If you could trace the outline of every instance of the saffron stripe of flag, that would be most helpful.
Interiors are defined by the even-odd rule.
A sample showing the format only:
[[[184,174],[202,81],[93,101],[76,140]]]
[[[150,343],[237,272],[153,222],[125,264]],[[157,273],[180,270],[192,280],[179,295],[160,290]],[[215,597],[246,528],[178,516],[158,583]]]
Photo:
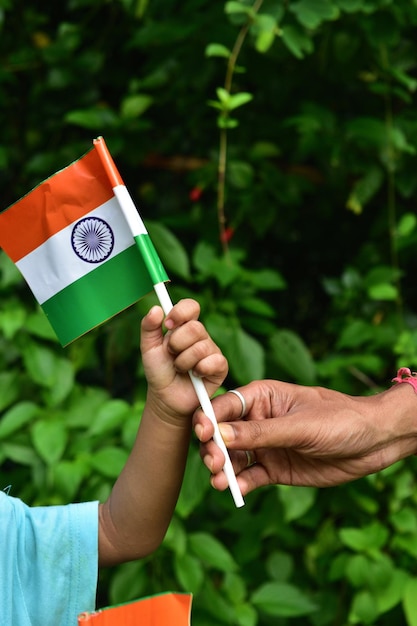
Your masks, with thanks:
[[[114,191],[113,186],[98,150],[95,145],[87,154],[43,182],[20,200],[0,214],[0,245],[17,266],[46,314],[62,345],[66,345],[134,303],[152,290],[154,283],[168,281],[167,276],[142,221],[134,237]],[[150,273],[148,259],[143,257],[142,249],[155,260]],[[118,187],[128,193],[119,174]]]
[[[109,607],[90,613],[83,613],[78,616],[78,626],[84,626],[91,624],[97,626],[147,626],[167,625],[182,626],[190,626],[192,594],[171,593],[167,593],[153,596],[113,607]]]

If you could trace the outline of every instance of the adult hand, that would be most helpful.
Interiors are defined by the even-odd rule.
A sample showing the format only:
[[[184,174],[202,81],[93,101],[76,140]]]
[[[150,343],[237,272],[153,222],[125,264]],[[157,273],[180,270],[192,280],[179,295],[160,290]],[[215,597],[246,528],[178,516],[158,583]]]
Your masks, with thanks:
[[[407,456],[417,452],[417,397],[410,384],[401,384],[371,397],[356,397],[319,387],[308,387],[271,380],[253,382],[238,389],[245,401],[245,411],[242,417],[242,404],[238,396],[230,392],[214,398],[213,406],[222,436],[228,448],[243,496],[258,487],[270,484],[281,484],[325,487],[344,483],[378,471]],[[207,417],[199,409],[194,416],[194,429],[201,442],[201,455],[212,476],[211,481],[214,488],[221,490],[227,488],[227,480],[222,470],[224,455],[211,439],[214,430]],[[249,455],[245,451],[252,451],[255,464],[248,466]]]

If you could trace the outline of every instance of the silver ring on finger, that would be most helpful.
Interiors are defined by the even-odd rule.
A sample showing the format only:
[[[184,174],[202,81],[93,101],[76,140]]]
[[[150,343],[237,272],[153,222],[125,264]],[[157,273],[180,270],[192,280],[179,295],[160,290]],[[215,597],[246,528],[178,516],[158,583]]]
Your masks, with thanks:
[[[247,460],[246,468],[248,468],[254,465],[256,462],[255,452],[251,450],[245,450],[245,452]]]
[[[240,399],[242,406],[242,410],[240,415],[239,418],[240,419],[246,415],[246,404],[245,400],[243,396],[240,391],[233,389],[235,390],[229,390],[229,393],[233,393],[234,394]]]

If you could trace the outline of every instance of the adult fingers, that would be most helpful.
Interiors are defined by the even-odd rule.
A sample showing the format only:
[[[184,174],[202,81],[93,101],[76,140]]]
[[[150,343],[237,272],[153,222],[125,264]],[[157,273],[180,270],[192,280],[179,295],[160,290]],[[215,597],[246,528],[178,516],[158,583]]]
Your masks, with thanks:
[[[255,450],[261,448],[297,448],[302,447],[308,442],[306,438],[309,432],[306,428],[306,420],[300,418],[300,416],[292,415],[293,416],[280,417],[263,420],[245,421],[237,421],[226,423],[220,423],[219,428],[221,435],[227,447],[231,449],[250,450]]]
[[[265,419],[270,413],[270,406],[264,406],[264,402],[260,403],[261,407],[259,410],[255,408],[258,399],[261,395],[265,397],[265,393],[261,393],[265,385],[263,381],[256,381],[238,388],[239,394],[231,393],[226,393],[216,396],[212,401],[213,409],[218,423],[235,421],[250,415],[250,419]],[[205,415],[201,409],[198,409],[193,416],[193,424],[196,435],[201,442],[206,442],[214,435],[214,429],[212,423]],[[240,395],[245,399],[243,405]],[[237,444],[234,448],[239,448]]]
[[[237,474],[237,481],[242,494],[244,496],[258,488],[263,486],[270,485],[271,481],[267,471],[261,464],[256,464],[245,469]],[[217,490],[224,491],[228,486],[228,482],[225,473],[222,471],[217,474],[213,475],[210,480],[212,486]]]

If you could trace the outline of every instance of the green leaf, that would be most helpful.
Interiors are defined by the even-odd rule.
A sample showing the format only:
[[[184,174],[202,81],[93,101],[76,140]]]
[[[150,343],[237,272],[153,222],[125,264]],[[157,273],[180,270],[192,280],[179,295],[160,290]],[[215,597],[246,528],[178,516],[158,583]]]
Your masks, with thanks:
[[[409,578],[407,573],[399,569],[392,568],[390,579],[388,584],[375,589],[374,592],[376,599],[379,613],[385,613],[401,603],[406,585]]]
[[[35,449],[44,462],[49,465],[53,465],[61,458],[66,446],[67,440],[67,432],[63,423],[57,419],[44,419],[35,423],[31,431],[32,441]]]
[[[49,340],[55,343],[57,342],[56,334],[51,325],[48,319],[41,309],[31,314],[29,314],[25,322],[25,330],[33,336],[43,339]]]
[[[356,181],[347,201],[347,208],[351,210],[356,214],[361,214],[364,207],[375,195],[381,187],[384,179],[382,169],[375,167],[369,169],[363,177]]]
[[[118,399],[114,399],[107,402],[100,408],[93,418],[92,422],[88,431],[88,435],[91,436],[109,432],[118,427],[122,427],[125,421],[131,413],[131,406],[125,401]]]
[[[261,316],[269,318],[275,318],[276,312],[274,308],[266,302],[260,298],[252,298],[243,298],[239,303],[242,309],[258,316]]]
[[[186,280],[190,278],[190,268],[188,255],[184,247],[175,235],[159,222],[147,221],[147,228],[153,243],[164,266],[167,270]]]
[[[292,54],[298,59],[303,59],[305,55],[313,52],[314,48],[312,39],[309,37],[297,26],[287,25],[282,30],[282,41]]]
[[[55,362],[54,380],[45,394],[48,406],[56,406],[68,396],[73,388],[74,384],[74,372],[72,363],[68,359],[58,358]]]
[[[292,574],[294,570],[294,560],[290,553],[277,551],[269,555],[266,563],[268,572],[273,579],[279,582],[284,582],[288,580]]]
[[[21,402],[15,405],[4,414],[0,421],[0,439],[4,439],[8,437],[16,431],[21,429],[25,425],[30,422],[39,415],[40,407],[34,403],[28,401],[26,402]]]
[[[244,601],[247,595],[247,590],[245,582],[243,578],[238,574],[233,572],[229,572],[225,574],[223,581],[223,590],[235,604],[240,603]]]
[[[106,129],[115,128],[118,124],[118,119],[114,112],[109,109],[96,107],[98,108],[73,110],[66,114],[64,118],[65,122],[77,126],[91,130],[100,131]]]
[[[228,110],[233,110],[249,102],[253,99],[253,94],[246,92],[239,92],[241,93],[230,94],[228,101]]]
[[[314,29],[318,27],[324,20],[336,20],[339,16],[339,9],[332,4],[331,0],[299,0],[301,1],[291,3],[289,9],[294,13],[301,24],[307,28]]]
[[[19,378],[16,371],[9,372],[0,372],[0,411],[3,410],[14,402],[19,396],[20,391],[19,386]]]
[[[369,341],[374,337],[374,328],[370,323],[363,320],[351,319],[353,320],[348,321],[342,331],[337,344],[338,348],[357,348]]]
[[[219,101],[226,109],[228,108],[228,104],[231,97],[230,92],[224,88],[223,87],[219,87],[216,89],[216,93]]]
[[[35,452],[32,447],[24,445],[11,443],[2,442],[0,445],[0,455],[4,455],[8,459],[18,464],[32,466],[36,466],[39,462],[39,458]]]
[[[84,462],[78,460],[74,461],[62,460],[55,465],[53,469],[54,482],[59,491],[63,496],[66,502],[70,502],[74,500],[78,490],[83,480],[87,474],[88,468]]]
[[[24,328],[27,314],[24,308],[13,303],[11,307],[3,306],[3,310],[0,313],[0,328],[4,335],[8,339],[12,339],[18,331]]]
[[[381,549],[387,542],[389,533],[386,527],[378,522],[373,522],[373,523],[363,527],[364,528],[342,528],[339,532],[340,539],[344,545],[358,552],[364,552]]]
[[[413,77],[397,68],[390,66],[389,70],[392,76],[407,88],[410,92],[415,92],[417,88],[417,80]]]
[[[261,344],[240,327],[233,327],[230,337],[230,341],[227,352],[228,356],[230,369],[236,381],[240,384],[246,384],[252,380],[260,379],[264,377],[265,365],[265,351]]]
[[[405,506],[397,511],[391,514],[390,518],[391,522],[396,530],[401,533],[410,533],[417,536],[417,520],[414,509]]]
[[[205,50],[205,55],[208,57],[220,57],[229,58],[231,53],[229,49],[225,46],[221,44],[216,43],[212,43],[207,46]]]
[[[369,578],[370,564],[371,564],[370,559],[362,554],[355,554],[348,559],[346,565],[345,564],[347,578],[353,586],[358,588],[366,586]]]
[[[163,541],[163,545],[168,548],[172,550],[175,554],[181,555],[185,553],[187,548],[187,535],[184,526],[178,516],[175,514],[172,519],[170,523],[166,534]]]
[[[354,624],[366,625],[367,624],[373,624],[378,614],[378,610],[375,599],[367,589],[359,592],[354,596],[349,614],[349,623]]]
[[[226,598],[222,592],[222,588],[217,583],[215,584],[207,577],[199,595],[199,606],[207,610],[212,618],[203,626],[220,626],[220,624],[234,624],[236,619],[235,610],[235,606],[231,603],[229,598]]]
[[[43,387],[49,388],[54,385],[56,378],[56,370],[58,358],[53,351],[39,344],[31,343],[25,346],[23,354],[25,365],[29,375],[34,382]]]
[[[266,53],[270,49],[274,42],[275,38],[275,31],[265,31],[260,32],[257,36],[255,46],[258,52],[262,53]]]
[[[254,175],[254,171],[252,167],[249,163],[241,161],[230,161],[228,167],[227,174],[227,178],[231,185],[236,188],[241,189],[245,189],[252,185]]]
[[[146,588],[148,575],[145,566],[145,561],[141,559],[135,561],[126,563],[118,567],[111,579],[109,587],[110,604],[115,605],[133,600],[143,595]]]
[[[178,515],[185,519],[195,510],[202,501],[210,487],[209,482],[209,476],[206,467],[202,462],[199,454],[197,450],[191,449],[189,455],[186,469],[181,489],[176,508]]]
[[[218,258],[215,251],[214,247],[204,241],[199,241],[195,247],[193,253],[193,264],[196,269],[204,276],[208,274],[209,270],[212,265]]]
[[[364,116],[360,116],[348,123],[347,128],[347,139],[356,141],[360,145],[371,145],[380,150],[385,144],[387,139],[387,131],[384,122],[375,118]]]
[[[258,615],[256,610],[251,604],[247,603],[242,603],[235,607],[236,622],[238,626],[255,626],[259,623],[258,620]]]
[[[295,617],[308,615],[316,611],[317,607],[313,601],[295,586],[286,583],[274,582],[270,582],[264,584],[260,587],[252,594],[251,601],[253,604],[266,613],[278,617]]]
[[[368,293],[369,297],[373,300],[390,301],[396,301],[398,297],[398,291],[396,287],[390,284],[384,284],[374,285],[368,288]]]
[[[219,128],[224,129],[231,129],[236,128],[239,124],[238,120],[224,115],[222,115],[217,118],[217,124]]]
[[[293,487],[285,485],[278,485],[277,487],[280,501],[282,502],[285,511],[284,518],[287,523],[300,518],[313,506],[317,496],[317,489],[310,487]]]
[[[400,237],[406,237],[410,235],[415,231],[417,223],[417,216],[413,213],[405,213],[400,219],[397,228],[397,235]]]
[[[128,458],[128,452],[119,448],[112,446],[107,446],[93,453],[89,461],[92,468],[104,476],[109,478],[116,479],[122,470]]]
[[[17,267],[5,253],[0,248],[0,285],[5,287],[9,287],[23,283],[23,277],[21,273]]]
[[[409,578],[409,579],[405,586],[405,589],[403,597],[403,606],[408,626],[417,626],[417,577]]]
[[[228,14],[235,14],[244,13],[248,15],[252,15],[253,13],[252,7],[241,2],[233,0],[231,0],[225,3],[225,12]]]
[[[270,269],[262,269],[260,270],[245,270],[243,273],[243,277],[252,285],[258,289],[265,291],[281,290],[286,287],[286,283],[283,277],[278,271]]]
[[[255,46],[258,52],[263,53],[267,52],[272,45],[278,32],[277,20],[273,15],[263,14],[258,14],[252,28],[256,38],[255,41]]]
[[[151,96],[138,94],[134,94],[124,98],[121,105],[121,114],[122,118],[127,119],[132,119],[136,118],[140,116],[152,105],[154,100]]]
[[[176,552],[174,560],[174,567],[176,576],[182,587],[185,591],[195,594],[199,592],[204,581],[204,571],[200,560],[188,553],[178,554]]]
[[[236,563],[230,553],[221,542],[209,534],[204,532],[197,532],[195,533],[191,533],[188,538],[189,542],[189,547],[192,553],[204,562],[208,566],[224,572],[231,572],[236,571],[237,567]]]
[[[271,338],[270,342],[275,362],[297,382],[303,384],[314,384],[316,377],[315,365],[310,353],[299,336],[289,330],[282,329],[276,332]]]

